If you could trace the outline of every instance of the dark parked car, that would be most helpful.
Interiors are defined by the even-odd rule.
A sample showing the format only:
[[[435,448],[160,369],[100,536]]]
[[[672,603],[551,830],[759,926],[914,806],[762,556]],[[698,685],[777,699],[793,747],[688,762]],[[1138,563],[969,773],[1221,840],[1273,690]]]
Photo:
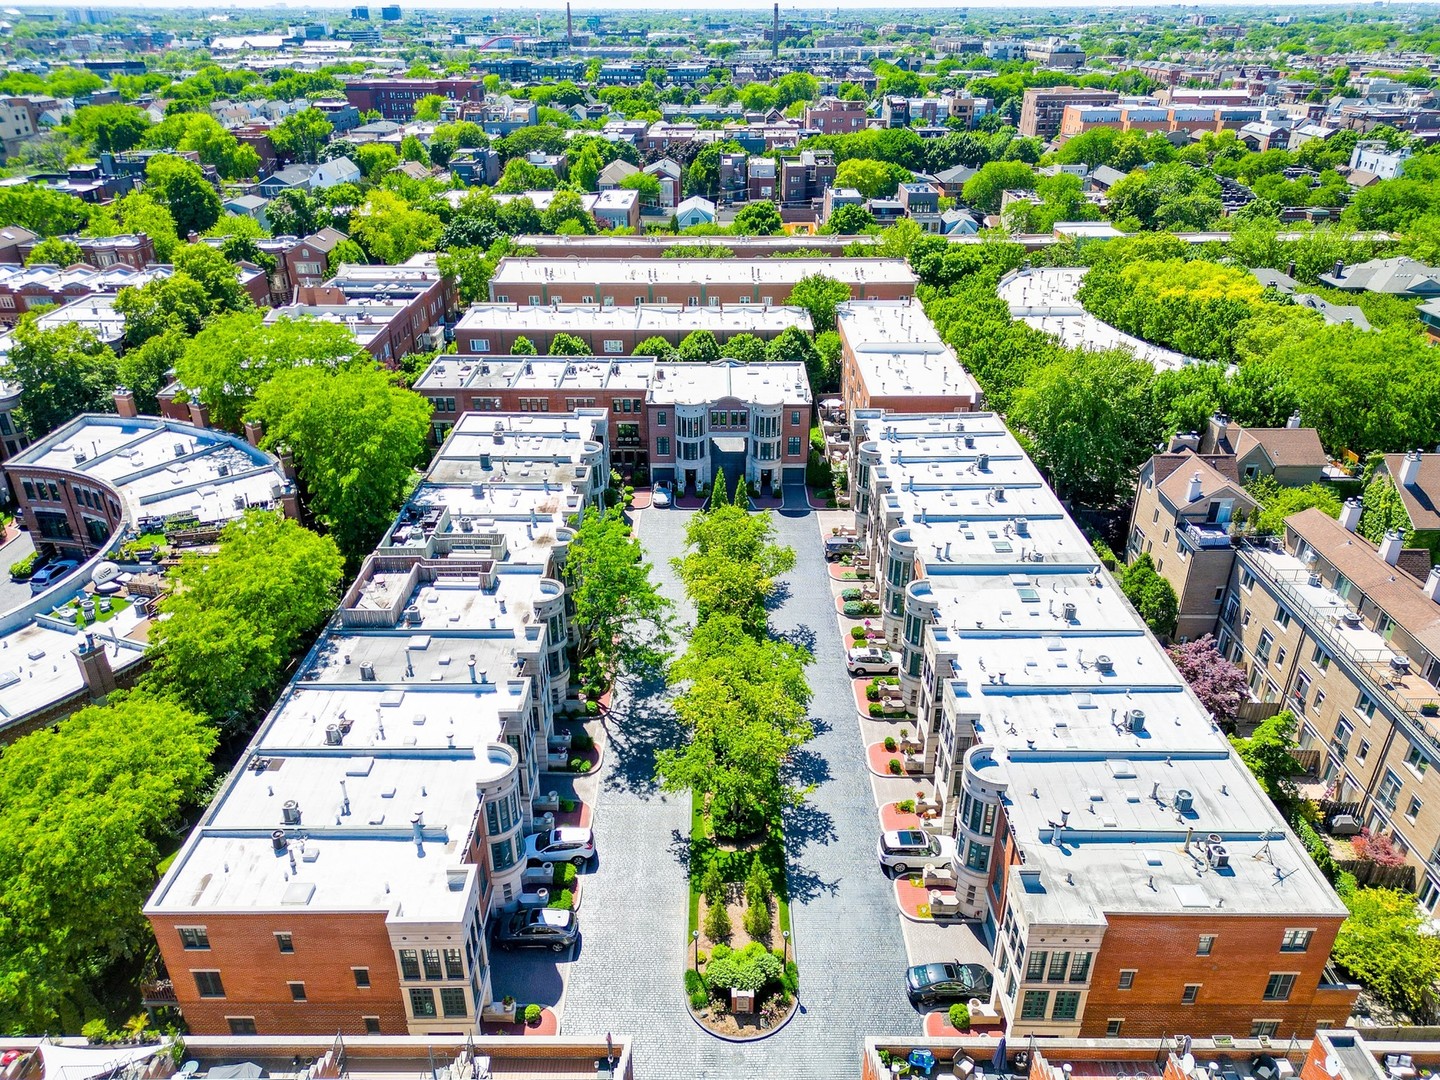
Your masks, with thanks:
[[[505,951],[517,948],[548,948],[557,953],[564,951],[577,942],[579,935],[578,918],[574,912],[547,908],[516,911],[497,925],[494,938],[497,947]]]
[[[907,970],[906,981],[907,992],[912,1005],[929,1006],[945,1001],[968,1001],[974,997],[988,1002],[993,988],[993,975],[988,968],[980,964],[934,963],[911,967]]]

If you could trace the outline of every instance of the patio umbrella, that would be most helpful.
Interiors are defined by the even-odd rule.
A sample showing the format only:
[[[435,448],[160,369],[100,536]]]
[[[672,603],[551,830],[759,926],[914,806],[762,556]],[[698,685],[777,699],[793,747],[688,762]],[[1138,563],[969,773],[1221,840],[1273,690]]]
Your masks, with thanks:
[[[992,1062],[992,1070],[998,1074],[1003,1074],[1007,1073],[1007,1049],[1006,1040],[1003,1035],[999,1040]]]

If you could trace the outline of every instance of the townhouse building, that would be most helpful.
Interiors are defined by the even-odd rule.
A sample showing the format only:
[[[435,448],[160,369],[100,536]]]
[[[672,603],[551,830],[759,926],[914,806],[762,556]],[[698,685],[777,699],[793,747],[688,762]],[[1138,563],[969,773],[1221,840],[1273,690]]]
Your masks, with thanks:
[[[226,433],[167,419],[137,416],[130,392],[117,390],[118,415],[84,414],[25,448],[4,463],[6,480],[37,546],[84,562],[106,548],[114,534],[128,528],[140,533],[179,528],[214,535],[230,521],[255,508],[280,510],[292,517],[299,516],[295,488],[274,457]]]
[[[540,354],[548,353],[555,337],[562,333],[580,338],[598,355],[613,358],[629,356],[641,342],[659,336],[675,346],[693,331],[712,332],[721,345],[742,332],[769,341],[793,326],[810,333],[813,329],[808,312],[801,307],[737,304],[698,307],[664,303],[617,306],[557,303],[545,305],[510,303],[473,303],[455,325],[454,336],[460,352],[481,355],[509,355],[519,337],[528,340]]]
[[[156,261],[153,241],[144,233],[102,237],[89,237],[72,234],[59,237],[80,247],[84,263],[100,269],[105,269],[119,265],[127,266],[135,270],[142,270]],[[41,240],[37,239],[18,244],[18,261],[25,262]]]
[[[142,286],[150,281],[169,277],[168,269],[153,265],[147,269],[137,271],[125,265],[118,265],[103,271],[83,265],[65,268],[49,265],[25,266],[18,264],[0,264],[0,324],[12,326],[18,323],[21,316],[37,308],[62,305],[100,293],[116,294],[121,288]]]
[[[941,339],[919,303],[912,300],[893,301],[850,301],[837,308],[837,329],[842,342],[840,398],[848,411],[867,409],[908,412],[918,409],[936,412],[968,412],[980,407],[982,392],[951,349]]]
[[[546,356],[460,356],[439,357],[415,383],[415,390],[434,404],[432,422],[439,438],[467,415],[515,410],[533,415],[592,408],[607,418],[607,437],[612,465],[629,473],[644,468],[656,480],[672,480],[693,490],[713,482],[712,451],[717,440],[730,455],[722,462],[733,482],[740,475],[764,488],[777,490],[781,482],[803,480],[813,402],[802,364],[741,364],[727,359],[710,364],[660,362],[649,356],[550,357]]]
[[[907,774],[933,777],[938,825],[959,844],[956,898],[992,948],[996,1006],[1011,1036],[1154,1038],[1178,1031],[1233,1031],[1238,1035],[1308,1034],[1348,1016],[1359,988],[1340,983],[1326,963],[1346,909],[1116,586],[1042,477],[995,414],[905,415],[862,410],[852,414],[855,525],[882,591],[885,631],[900,654],[901,685],[918,729],[900,749]]]
[[[491,302],[547,305],[552,303],[617,305],[670,304],[717,307],[729,304],[785,305],[796,282],[809,275],[821,273],[847,284],[855,299],[897,300],[913,296],[918,280],[904,260],[875,258],[833,260],[809,258],[750,260],[702,258],[681,260],[580,258],[560,261],[529,257],[507,257],[500,262],[488,286]]]
[[[779,170],[779,202],[786,207],[812,207],[818,204],[833,185],[837,167],[832,152],[804,150],[796,158],[782,160]]]
[[[606,236],[600,235],[567,237],[540,235],[527,235],[517,238],[517,243],[536,252],[539,257],[562,258],[573,256],[610,259],[659,258],[672,249],[690,249],[701,255],[720,241],[715,237],[660,234]],[[723,246],[740,259],[766,258],[774,255],[800,252],[817,253],[839,258],[850,244],[868,242],[864,236],[777,235],[773,236],[735,237],[725,236]]]
[[[868,123],[867,102],[825,97],[818,102],[808,105],[803,115],[803,124],[806,129],[825,134],[851,133],[865,128]]]
[[[146,1001],[177,1006],[196,1035],[473,1034],[492,999],[487,930],[492,917],[518,908],[538,880],[522,854],[525,836],[546,822],[538,777],[554,755],[568,752],[568,738],[554,736],[553,711],[568,695],[568,619],[561,573],[573,522],[608,476],[603,417],[470,417],[452,433],[415,495],[341,601],[339,612],[254,736],[243,758],[163,876],[145,908],[158,940],[167,979],[146,991]]]
[[[1298,720],[1297,739],[1302,759],[1314,770],[1328,808],[1327,825],[1339,807],[1373,833],[1388,836],[1416,870],[1416,891],[1421,905],[1433,914],[1440,910],[1440,811],[1428,770],[1440,757],[1440,727],[1436,718],[1440,685],[1440,568],[1431,568],[1428,550],[1406,548],[1404,534],[1391,531],[1377,546],[1355,533],[1362,507],[1355,499],[1346,503],[1338,521],[1313,508],[1287,518],[1283,536],[1239,542],[1218,623],[1220,650],[1245,670],[1255,699],[1292,710]]]

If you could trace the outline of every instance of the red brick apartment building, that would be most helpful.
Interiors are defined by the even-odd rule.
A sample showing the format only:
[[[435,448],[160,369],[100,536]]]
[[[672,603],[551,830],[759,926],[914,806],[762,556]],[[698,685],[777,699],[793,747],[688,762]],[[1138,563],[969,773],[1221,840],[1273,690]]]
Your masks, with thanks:
[[[386,120],[405,121],[413,118],[416,103],[427,96],[434,95],[461,102],[482,103],[485,97],[483,80],[463,78],[426,79],[421,78],[396,78],[392,79],[367,79],[348,82],[344,91],[347,101],[362,113],[373,110],[379,112]]]

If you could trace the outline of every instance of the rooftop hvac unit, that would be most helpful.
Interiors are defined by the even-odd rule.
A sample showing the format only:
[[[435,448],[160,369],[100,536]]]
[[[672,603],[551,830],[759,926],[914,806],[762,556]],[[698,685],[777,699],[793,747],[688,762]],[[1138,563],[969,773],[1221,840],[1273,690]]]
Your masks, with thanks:
[[[325,734],[325,740],[327,745],[338,746],[343,743],[343,734],[339,726],[333,724],[326,727]]]
[[[241,494],[237,494],[233,496],[232,503],[234,510],[245,510],[245,497]]]
[[[1015,520],[1015,527],[1016,533],[1020,536],[1028,536],[1028,519],[1024,517],[1020,517]]]
[[[1408,672],[1411,666],[1411,662],[1408,656],[1397,655],[1391,657],[1389,663],[1392,669],[1397,673],[1402,674]]]
[[[369,662],[365,662],[360,665],[361,681],[377,681],[373,664]]]
[[[175,457],[183,457],[186,453],[186,448],[184,442],[177,442],[173,444],[173,452]]]
[[[277,829],[272,832],[271,838],[273,850],[277,853],[282,853],[286,850],[288,846],[285,833],[283,829]]]
[[[418,605],[412,604],[405,609],[404,616],[405,621],[411,625],[419,625],[422,620],[421,613]]]
[[[982,471],[988,471],[989,467],[990,458],[988,453],[980,453],[977,458],[977,467]],[[967,445],[973,441],[967,438]]]
[[[1207,850],[1207,861],[1212,869],[1220,869],[1228,867],[1230,859],[1228,851],[1224,845],[1219,843],[1212,843]]]
[[[1133,709],[1128,712],[1127,717],[1128,725],[1131,732],[1138,734],[1143,733],[1145,729],[1145,715],[1142,709]]]
[[[1077,606],[1073,603],[1068,602],[1063,605],[1062,612],[1063,620],[1068,623],[1072,623],[1076,621],[1077,613]]]
[[[1005,501],[1005,488],[1002,486],[997,486],[994,490],[994,496],[996,501],[999,502]]]
[[[1098,671],[1103,674],[1113,674],[1114,670],[1113,659],[1104,653],[1096,657],[1095,664]]]
[[[1193,808],[1193,793],[1187,789],[1177,789],[1174,799],[1174,807],[1178,812],[1183,814],[1192,812]],[[1143,723],[1143,713],[1142,715],[1142,725]]]
[[[293,800],[287,800],[282,807],[282,821],[288,825],[296,825],[300,824],[301,816],[299,805],[297,801]]]
[[[974,437],[970,435],[966,435],[964,439],[964,444],[966,448],[974,448],[975,442]]]
[[[81,464],[87,460],[87,456],[83,449],[77,448],[74,452],[74,461],[76,465]]]

